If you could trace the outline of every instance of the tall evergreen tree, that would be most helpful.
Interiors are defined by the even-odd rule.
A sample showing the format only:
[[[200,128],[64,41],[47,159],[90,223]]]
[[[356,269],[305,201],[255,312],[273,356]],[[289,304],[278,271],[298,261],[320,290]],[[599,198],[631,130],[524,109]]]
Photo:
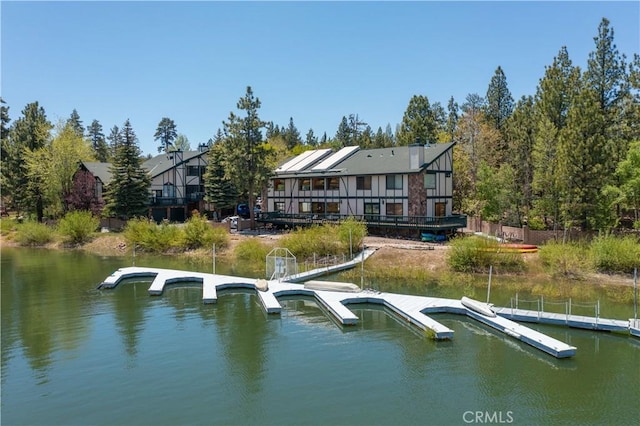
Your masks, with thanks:
[[[602,111],[609,111],[618,106],[625,92],[626,67],[624,55],[620,55],[614,42],[614,29],[609,27],[609,19],[603,18],[598,28],[598,34],[594,39],[597,49],[589,54],[588,65],[585,75],[587,85],[595,90],[597,94],[600,107]]]
[[[158,147],[158,152],[170,152],[170,147],[177,136],[176,126],[173,120],[166,117],[163,117],[159,123],[154,136],[154,141],[160,141],[160,145]]]
[[[338,147],[352,146],[352,136],[350,127],[346,116],[343,116],[335,135],[334,140]]]
[[[310,128],[306,135],[305,140],[305,145],[312,147],[316,147],[318,144],[318,138],[316,137],[312,128]]]
[[[537,214],[547,223],[551,223],[555,230],[559,224],[561,199],[558,151],[560,131],[566,126],[568,112],[580,89],[580,69],[574,66],[571,61],[566,47],[562,47],[550,66],[546,67],[544,77],[540,80],[535,97],[536,128],[535,141],[532,154],[534,167],[532,184],[533,196],[533,205]]]
[[[94,119],[91,124],[91,125],[87,127],[87,135],[90,141],[96,160],[100,162],[108,162],[109,158],[109,147],[106,141],[102,126],[97,119]]]
[[[459,119],[459,107],[453,96],[448,100],[447,111],[448,109],[446,128],[450,141],[454,141],[454,136],[457,126]]]
[[[601,218],[604,211],[609,209],[609,205],[603,207],[601,194],[602,190],[609,182],[610,177],[607,173],[606,166],[609,155],[607,141],[601,131],[603,124],[603,116],[600,112],[598,93],[589,88],[584,88],[576,98],[568,113],[566,127],[560,132],[560,145],[558,154],[561,168],[561,181],[563,188],[564,205],[563,207],[565,221],[578,224],[582,230],[597,229],[607,224]]]
[[[288,127],[284,130],[283,134],[288,150],[292,150],[294,148],[298,145],[303,144],[298,130],[295,125],[292,117],[290,117]]]
[[[508,87],[506,77],[502,69],[499,65],[491,79],[487,92],[485,111],[486,119],[498,130],[502,129],[506,121],[513,111],[513,99]]]
[[[9,124],[10,120],[9,115],[9,107],[4,105],[7,103],[0,97],[0,161],[6,158],[8,154],[7,150],[9,145]],[[4,184],[3,183],[4,179],[0,177],[0,183]],[[4,163],[1,164],[4,166]]]
[[[11,201],[11,205],[19,211],[35,212],[38,220],[42,220],[44,213],[43,193],[41,183],[34,181],[29,178],[25,160],[25,156],[28,151],[35,151],[45,146],[50,139],[50,132],[53,127],[48,120],[44,109],[36,101],[25,106],[22,112],[22,116],[13,122],[9,132],[9,137],[5,141],[5,152],[6,156],[2,158],[3,195],[8,195]]]
[[[624,107],[629,95],[628,80],[624,55],[620,55],[614,42],[614,29],[609,27],[609,21],[604,17],[598,28],[598,35],[594,38],[595,50],[589,54],[588,65],[584,75],[586,86],[595,91],[597,95],[601,114],[603,116],[601,134],[608,142],[610,154],[606,166],[608,175],[617,178],[614,172],[617,164],[625,158],[630,141],[627,137]]]
[[[84,128],[83,123],[76,109],[73,109],[73,110],[69,118],[66,123],[70,125],[73,130],[76,134],[76,135],[80,137],[84,137]]]
[[[126,219],[138,216],[146,216],[148,203],[150,195],[149,190],[151,182],[149,174],[141,165],[141,152],[137,144],[137,138],[128,118],[123,126],[121,133],[121,142],[117,145],[116,152],[111,168],[112,178],[105,195],[106,207],[108,214]]]
[[[414,95],[410,100],[407,108],[404,113],[400,129],[397,135],[397,144],[406,146],[411,144],[418,143],[422,145],[436,142],[439,129],[439,123],[441,119],[441,107],[431,106],[427,97],[420,95]]]
[[[225,169],[226,177],[232,181],[240,193],[247,196],[250,209],[250,214],[252,229],[254,225],[254,197],[262,192],[268,183],[271,173],[269,161],[271,154],[268,144],[263,143],[261,130],[266,124],[258,117],[258,111],[261,105],[260,100],[254,96],[252,89],[248,86],[244,97],[240,98],[236,108],[245,113],[243,117],[231,112],[227,122],[223,122],[225,135],[227,141],[225,153]]]
[[[518,102],[514,111],[505,124],[505,132],[508,143],[508,151],[505,163],[510,165],[513,171],[514,182],[513,199],[516,205],[512,206],[518,226],[522,226],[523,216],[527,216],[532,203],[533,160],[532,155],[535,138],[536,127],[533,97],[522,97]]]
[[[110,131],[110,135],[106,137],[109,142],[109,158],[114,158],[118,147],[122,142],[122,135],[120,130],[117,125],[114,125]]]
[[[205,201],[214,206],[214,211],[218,212],[222,209],[233,208],[237,202],[239,197],[238,191],[230,179],[227,178],[225,172],[225,142],[220,134],[215,143],[211,146],[207,155],[207,167],[204,175],[205,197]]]
[[[360,127],[364,126],[368,126],[366,122],[362,121],[357,114],[350,114],[348,120],[349,131],[351,138],[350,145],[360,145],[361,143],[360,139],[361,139]]]

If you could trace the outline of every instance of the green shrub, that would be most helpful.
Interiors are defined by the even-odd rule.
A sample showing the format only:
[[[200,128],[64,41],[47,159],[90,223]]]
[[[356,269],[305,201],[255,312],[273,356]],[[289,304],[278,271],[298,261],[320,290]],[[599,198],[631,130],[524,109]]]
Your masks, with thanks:
[[[29,221],[19,225],[17,229],[16,240],[20,245],[37,246],[46,245],[54,240],[54,230],[51,228],[41,223]]]
[[[206,219],[206,218],[195,211],[193,215],[185,224],[184,229],[184,237],[183,244],[185,248],[193,249],[203,247],[209,248],[214,244],[219,248],[227,247],[229,240],[228,232],[222,228],[213,228]]]
[[[160,226],[145,218],[136,218],[128,221],[124,231],[125,238],[131,245],[135,244],[142,249],[147,251],[160,253],[168,251],[172,248],[180,246],[184,240],[184,232],[176,226],[163,222]]]
[[[3,235],[7,235],[17,230],[18,228],[18,223],[16,219],[12,218],[3,218],[5,219],[0,219],[0,233]]]
[[[279,246],[287,248],[300,260],[311,258],[315,254],[319,256],[323,256],[343,254],[348,254],[349,250],[348,243],[348,234],[346,248],[341,241],[338,233],[339,227],[336,225],[329,224],[320,226],[315,225],[307,228],[299,228],[282,237],[279,242]]]
[[[268,245],[256,238],[251,238],[239,242],[234,249],[235,257],[239,260],[246,261],[255,264],[264,265],[267,255],[271,249]]]
[[[635,267],[640,267],[640,244],[637,238],[633,236],[618,237],[611,235],[597,236],[592,242],[590,246],[590,253],[593,260],[593,264],[596,269],[601,272],[614,273],[631,273]]]
[[[367,228],[365,223],[357,220],[352,217],[350,217],[340,223],[337,230],[339,240],[343,246],[342,251],[345,253],[349,253],[351,249],[355,253],[361,250],[363,247],[364,240],[367,235]]]
[[[525,266],[524,261],[519,253],[510,253],[500,252],[500,245],[496,240],[474,237],[458,237],[451,241],[447,261],[452,270],[459,272],[485,272],[491,266],[500,271],[509,272],[518,272],[523,270]]]
[[[184,239],[184,234],[183,230],[174,225],[172,225],[164,221],[161,225],[156,225],[151,235],[152,239],[148,247],[144,247],[152,251],[161,253],[166,252],[175,247],[178,247]]]
[[[584,272],[588,272],[591,264],[587,247],[583,244],[577,243],[563,243],[555,241],[549,241],[539,248],[539,256],[543,266],[550,274],[554,276],[571,277],[576,278],[580,277]]]
[[[80,244],[89,240],[90,236],[95,232],[99,225],[99,219],[90,212],[88,211],[73,211],[66,214],[60,221],[58,225],[58,231],[64,238],[66,242],[73,244]]]
[[[135,244],[143,248],[150,245],[153,239],[152,235],[155,229],[156,224],[145,218],[134,218],[127,221],[123,233],[125,238],[130,245],[134,245]]]
[[[528,219],[527,225],[529,229],[534,230],[542,230],[546,229],[546,225],[544,221],[541,218],[537,217],[532,217]]]

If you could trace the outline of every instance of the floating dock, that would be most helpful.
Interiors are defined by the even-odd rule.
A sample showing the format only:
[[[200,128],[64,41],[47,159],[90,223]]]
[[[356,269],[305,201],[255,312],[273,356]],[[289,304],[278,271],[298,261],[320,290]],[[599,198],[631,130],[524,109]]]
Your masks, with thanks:
[[[506,307],[494,308],[497,315],[516,321],[534,323],[558,325],[563,325],[575,328],[586,329],[598,331],[625,332],[630,332],[630,321],[576,315],[530,310],[517,309]]]
[[[640,337],[640,319],[630,319],[629,322],[629,328],[631,335],[635,336],[636,337]]]
[[[232,276],[155,268],[132,267],[118,269],[101,283],[99,288],[114,288],[123,281],[132,278],[152,278],[149,295],[159,295],[163,293],[165,286],[173,283],[192,282],[203,284],[203,303],[215,303],[217,299],[217,291],[230,288],[242,288],[255,289],[261,304],[268,314],[279,314],[282,308],[277,297],[292,296],[311,296],[342,325],[355,325],[359,319],[347,306],[351,304],[369,303],[382,305],[407,322],[426,332],[436,340],[452,339],[454,334],[452,330],[427,315],[431,313],[451,313],[465,315],[469,317],[558,358],[575,356],[576,348],[500,316],[492,317],[483,315],[466,307],[458,300],[420,296],[406,295],[365,290],[357,292],[350,291],[320,290],[305,287],[305,285],[289,282],[267,281],[265,291],[260,291],[257,287],[257,282],[262,280]]]

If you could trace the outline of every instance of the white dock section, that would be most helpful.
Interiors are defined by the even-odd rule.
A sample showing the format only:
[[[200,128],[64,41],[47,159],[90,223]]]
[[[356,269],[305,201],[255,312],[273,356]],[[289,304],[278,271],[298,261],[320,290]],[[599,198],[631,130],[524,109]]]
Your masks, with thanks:
[[[322,267],[285,277],[284,281],[292,283],[297,283],[310,280],[310,279],[352,268],[359,264],[364,260],[368,259],[377,249],[367,248],[357,255],[350,261],[341,264]]]
[[[493,308],[499,316],[489,317],[467,308],[458,300],[380,292],[369,290],[354,292],[307,288],[302,284],[289,282],[267,281],[267,291],[259,291],[256,286],[257,279],[232,276],[153,268],[131,267],[118,270],[105,279],[98,288],[114,288],[123,280],[131,278],[153,278],[149,291],[149,295],[161,295],[165,287],[173,283],[192,282],[203,284],[203,303],[216,303],[218,291],[229,288],[246,288],[255,290],[263,307],[268,314],[279,314],[282,308],[277,297],[300,295],[314,297],[318,303],[343,325],[352,325],[358,323],[358,317],[348,308],[349,304],[365,303],[380,304],[411,324],[428,332],[436,339],[452,339],[454,332],[427,315],[434,313],[448,313],[465,315],[469,317],[558,358],[563,358],[575,355],[576,348],[512,321],[517,320],[574,326],[591,325],[582,327],[597,330],[630,330],[633,335],[640,337],[640,321],[625,321],[573,316],[568,317],[564,315],[504,308]]]
[[[629,322],[629,328],[631,335],[636,337],[640,337],[640,319],[630,319]]]
[[[517,309],[506,307],[494,308],[496,314],[516,321],[537,323],[559,325],[565,325],[569,327],[602,331],[626,332],[630,330],[630,325],[628,321],[603,318],[557,313],[553,313],[540,311]]]

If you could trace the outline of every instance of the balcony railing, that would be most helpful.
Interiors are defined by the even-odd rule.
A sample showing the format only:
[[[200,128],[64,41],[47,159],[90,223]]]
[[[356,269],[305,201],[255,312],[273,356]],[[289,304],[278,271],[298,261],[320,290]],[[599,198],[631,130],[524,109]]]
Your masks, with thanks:
[[[257,220],[261,222],[277,224],[300,225],[304,225],[331,222],[338,222],[347,218],[351,217],[364,222],[369,226],[374,227],[392,227],[413,228],[429,230],[464,228],[467,224],[467,215],[455,215],[439,217],[415,216],[394,216],[374,214],[356,215],[324,214],[300,213],[296,214],[292,214],[277,212],[263,212],[258,215]]]
[[[150,197],[150,206],[172,206],[187,205],[185,204],[203,200],[204,196],[204,193],[192,193],[185,197],[156,197],[154,196]]]

